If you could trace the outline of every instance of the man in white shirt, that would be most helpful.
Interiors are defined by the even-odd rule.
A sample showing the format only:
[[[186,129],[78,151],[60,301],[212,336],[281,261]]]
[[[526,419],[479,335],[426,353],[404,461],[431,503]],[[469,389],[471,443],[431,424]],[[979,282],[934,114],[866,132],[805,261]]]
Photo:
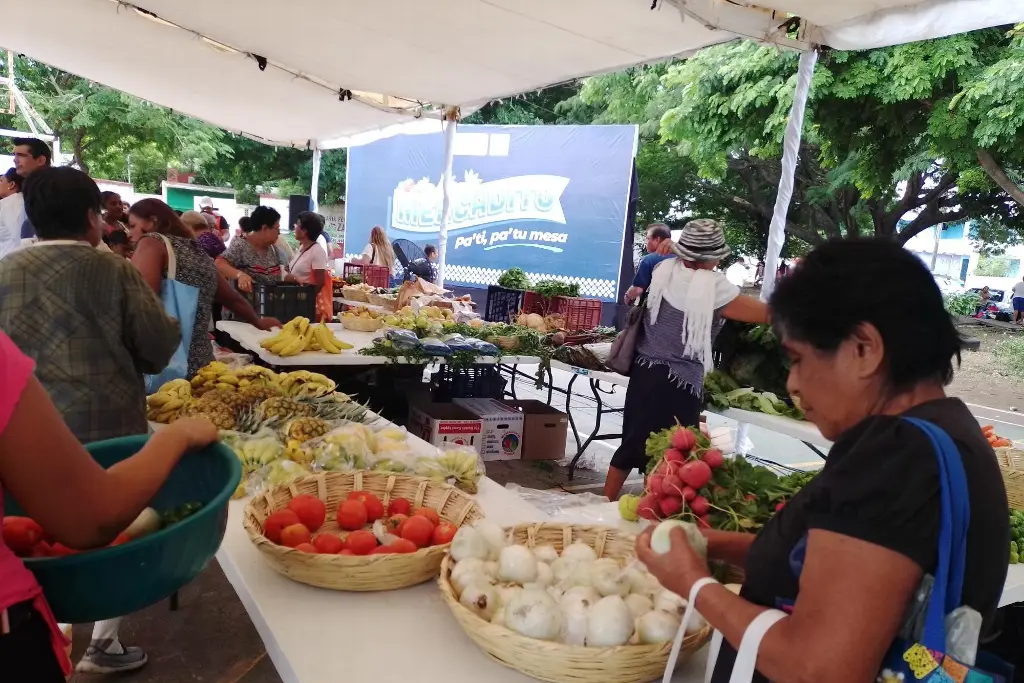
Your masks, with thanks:
[[[25,220],[24,200],[21,191],[22,177],[12,168],[0,176],[0,259],[21,247],[21,227]]]
[[[1012,290],[1012,302],[1014,313],[1014,322],[1020,324],[1024,324],[1024,279],[1016,283]]]

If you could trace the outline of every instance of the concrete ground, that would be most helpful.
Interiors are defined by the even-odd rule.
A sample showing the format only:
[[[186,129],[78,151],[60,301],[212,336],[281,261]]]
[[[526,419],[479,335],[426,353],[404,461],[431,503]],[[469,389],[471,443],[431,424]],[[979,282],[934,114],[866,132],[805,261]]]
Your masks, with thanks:
[[[214,561],[202,576],[182,591],[179,610],[171,613],[166,602],[127,617],[121,632],[124,642],[146,648],[150,658],[148,666],[134,673],[108,678],[74,674],[71,683],[98,683],[102,680],[123,683],[282,683],[256,631],[230,584]],[[488,476],[501,484],[512,483],[531,489],[600,494],[607,464],[618,441],[593,442],[582,459],[591,469],[578,469],[572,482],[568,481],[567,468],[552,461],[514,461],[487,464]],[[755,455],[794,467],[813,468],[823,461],[796,440],[752,426],[749,433]],[[596,416],[588,385],[581,376],[574,385],[574,395],[570,401],[582,439],[593,429]],[[1024,439],[1024,416],[1016,412],[984,410],[979,406],[974,412],[987,411],[1000,423],[999,433],[1011,438]],[[546,392],[537,391],[527,378],[518,377],[515,390],[520,399],[534,398],[546,402]],[[86,625],[74,628],[74,659],[79,658],[87,645],[91,628]],[[602,432],[621,432],[621,413],[602,417]],[[624,387],[614,387],[603,399],[608,405],[621,407],[625,394]],[[571,375],[555,371],[554,382],[564,388]],[[639,491],[643,483],[636,475],[627,485],[627,491]],[[713,414],[709,419],[712,426],[736,424]],[[551,404],[564,410],[565,395],[555,394]],[[570,432],[565,452],[573,454],[577,447]]]

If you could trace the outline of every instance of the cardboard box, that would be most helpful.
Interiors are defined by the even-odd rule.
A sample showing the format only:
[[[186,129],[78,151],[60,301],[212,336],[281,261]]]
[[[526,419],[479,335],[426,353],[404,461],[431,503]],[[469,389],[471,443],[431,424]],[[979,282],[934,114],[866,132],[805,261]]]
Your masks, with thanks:
[[[438,447],[446,445],[458,445],[470,447],[480,453],[483,440],[482,421],[467,410],[451,403],[420,403],[410,405],[409,418],[407,428],[409,432]]]
[[[522,460],[559,460],[566,456],[566,445],[568,430],[568,419],[567,414],[538,400],[506,400],[504,403],[523,412],[524,419]]]
[[[452,403],[467,410],[482,421],[482,437],[481,454],[484,461],[520,459],[522,450],[524,417],[522,413],[497,399],[481,398],[456,398]]]

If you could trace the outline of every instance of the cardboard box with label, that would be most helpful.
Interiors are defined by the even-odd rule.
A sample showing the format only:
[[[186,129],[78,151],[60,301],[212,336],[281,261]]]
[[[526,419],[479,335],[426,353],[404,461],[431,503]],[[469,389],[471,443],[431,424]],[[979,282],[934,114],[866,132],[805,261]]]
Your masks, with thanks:
[[[438,447],[449,445],[467,446],[480,453],[483,440],[482,421],[466,409],[450,403],[428,403],[411,404],[407,428],[409,432]]]
[[[453,404],[468,411],[482,422],[482,443],[480,451],[483,459],[487,461],[520,459],[522,453],[524,416],[521,412],[497,399],[481,398],[455,398]]]
[[[524,417],[522,460],[559,460],[565,457],[568,428],[567,414],[538,400],[509,400],[504,403],[522,412]]]

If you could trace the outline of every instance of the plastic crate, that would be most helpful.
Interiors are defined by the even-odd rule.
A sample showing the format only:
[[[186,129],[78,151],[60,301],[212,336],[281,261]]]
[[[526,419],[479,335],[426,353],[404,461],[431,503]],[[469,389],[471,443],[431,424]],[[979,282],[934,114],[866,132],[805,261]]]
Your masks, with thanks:
[[[528,293],[521,290],[507,288],[491,284],[487,289],[487,296],[484,316],[484,320],[491,322],[510,323],[523,308],[524,295]]]
[[[203,508],[193,515],[153,534],[122,545],[56,558],[33,558],[22,560],[35,576],[57,620],[66,623],[85,623],[133,613],[170,596],[201,573],[219,548],[226,526],[229,500],[241,479],[241,466],[237,457],[226,445],[215,443],[202,450],[185,454],[149,505],[161,512],[192,502],[203,503]],[[86,449],[101,466],[108,468],[138,452],[150,437],[139,435],[87,444]],[[10,495],[4,495],[4,510],[7,515],[24,514]]]
[[[342,279],[347,280],[351,275],[356,274],[362,276],[362,283],[373,287],[388,288],[390,284],[391,273],[387,266],[380,265],[360,264],[347,262],[343,264],[343,272]]]
[[[523,301],[522,310],[526,313],[536,313],[542,315],[550,315],[559,314],[564,318],[566,331],[573,332],[592,329],[600,324],[602,308],[602,300],[589,298],[556,296],[549,300],[534,292],[526,292]]]
[[[274,317],[284,323],[298,317],[305,317],[311,320],[317,320],[316,305],[317,287],[313,285],[305,285],[294,283],[277,283],[265,284],[254,282],[252,292],[240,292],[250,303],[259,317]]]
[[[503,395],[506,381],[496,365],[479,365],[456,368],[443,364],[431,377],[431,385],[432,397],[435,402],[449,402],[456,398],[495,398],[500,399]]]

